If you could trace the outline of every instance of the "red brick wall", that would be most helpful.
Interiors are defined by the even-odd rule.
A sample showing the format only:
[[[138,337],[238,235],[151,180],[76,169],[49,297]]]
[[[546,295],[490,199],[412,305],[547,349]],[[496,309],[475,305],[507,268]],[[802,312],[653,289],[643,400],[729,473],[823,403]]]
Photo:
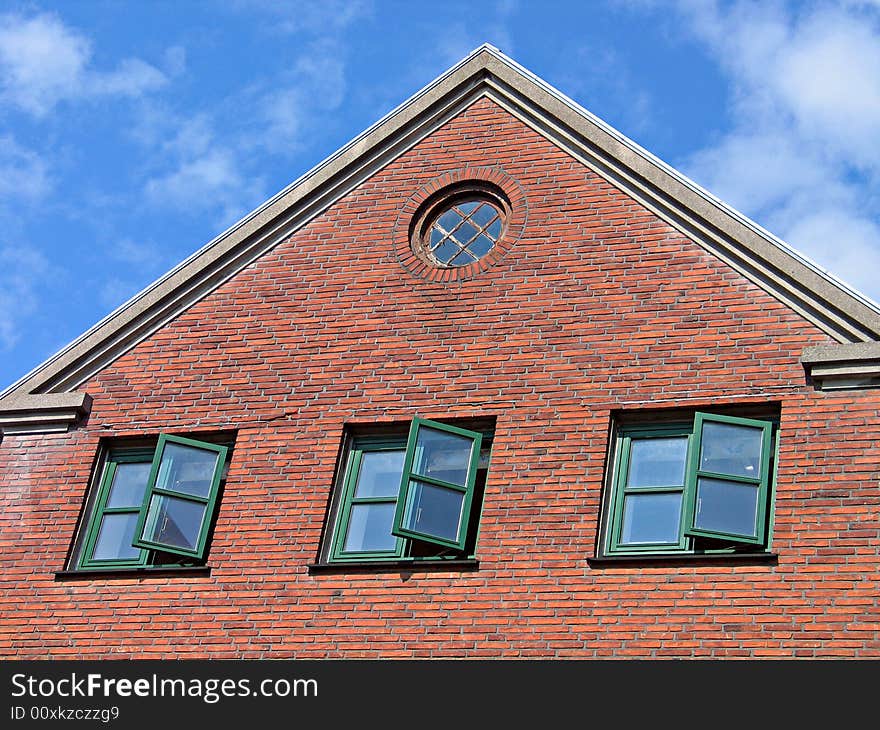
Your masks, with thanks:
[[[0,445],[0,655],[7,657],[98,657],[781,656],[880,656],[880,508],[877,449],[880,433],[880,391],[820,393],[807,386],[797,358],[804,346],[831,341],[826,335],[489,101],[477,103],[83,386],[96,399],[88,424],[70,434],[5,438]],[[779,564],[588,567],[595,548],[610,411],[622,408],[770,401],[783,403],[773,548]],[[316,556],[344,423],[410,419],[414,417],[497,416],[497,425],[478,545],[479,571],[308,574]],[[239,433],[210,553],[210,576],[56,581],[74,536],[100,437],[231,428]],[[396,212],[415,191],[441,174],[468,165],[497,166],[523,189],[528,212],[523,234],[504,258],[474,279],[441,285],[412,277],[397,262],[391,243]]]

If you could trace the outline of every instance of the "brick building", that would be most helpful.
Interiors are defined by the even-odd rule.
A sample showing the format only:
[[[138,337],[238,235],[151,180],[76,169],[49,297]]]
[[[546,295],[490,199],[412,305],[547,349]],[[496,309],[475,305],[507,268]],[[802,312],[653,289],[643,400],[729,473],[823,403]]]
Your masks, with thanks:
[[[880,657],[880,388],[880,310],[491,47],[483,46],[347,145],[0,395],[0,655],[7,658],[528,657]]]

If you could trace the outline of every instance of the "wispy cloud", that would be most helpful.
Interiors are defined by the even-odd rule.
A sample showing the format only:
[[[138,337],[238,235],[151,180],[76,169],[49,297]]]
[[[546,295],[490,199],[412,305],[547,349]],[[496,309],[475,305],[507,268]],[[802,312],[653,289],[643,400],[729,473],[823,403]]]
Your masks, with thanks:
[[[266,28],[272,32],[291,34],[298,33],[327,36],[340,32],[368,14],[372,12],[373,4],[370,0],[232,0],[229,7],[247,12],[251,16],[257,11],[267,18]]]
[[[685,171],[697,181],[844,280],[877,300],[880,296],[880,199],[870,191],[880,178],[880,12],[879,3],[816,4],[801,6],[796,14],[780,3],[724,5],[697,1],[678,4],[687,28],[717,59],[730,78],[734,89],[733,128],[712,146],[694,153],[684,164]]]
[[[115,274],[108,277],[104,277],[97,286],[101,303],[109,309],[113,309],[129,299],[176,262],[173,257],[153,241],[138,241],[128,238],[124,238],[105,247],[107,259],[122,265],[110,267]]]
[[[9,350],[19,341],[22,335],[21,329],[23,325],[36,309],[38,304],[37,286],[39,282],[45,280],[50,271],[50,266],[46,257],[37,251],[17,246],[0,246],[0,350]]]
[[[11,198],[20,199],[38,199],[47,194],[52,186],[48,163],[36,153],[19,145],[11,135],[0,135],[0,199],[7,201]]]
[[[124,264],[129,267],[144,270],[149,274],[154,270],[165,265],[167,257],[156,244],[150,241],[136,241],[126,238],[117,242],[109,249],[108,254],[111,258]]]
[[[276,157],[293,157],[306,147],[310,135],[328,121],[327,115],[339,109],[348,91],[344,33],[373,11],[371,1],[331,0],[312,2],[273,0],[234,0],[223,7],[226,12],[246,15],[250,23],[256,22],[263,33],[291,35],[291,55],[282,66],[282,71],[260,78],[232,93],[210,111],[192,114],[151,99],[143,105],[141,118],[130,134],[143,148],[153,150],[144,173],[145,200],[152,205],[217,215],[219,225],[225,228],[267,198],[266,181],[254,161],[269,153]],[[183,67],[187,58],[182,50],[169,49],[165,63],[170,72],[175,66]]]
[[[459,61],[476,48],[484,43],[489,43],[509,55],[515,55],[513,39],[509,21],[511,15],[517,8],[516,3],[509,0],[496,0],[496,2],[474,3],[473,14],[461,20],[446,25],[441,33],[437,34],[434,42],[443,70]]]
[[[165,85],[168,77],[154,66],[135,58],[125,59],[113,70],[97,70],[92,67],[92,47],[88,38],[66,25],[55,14],[44,13],[31,16],[8,14],[0,16],[0,100],[39,117],[48,114],[60,101],[108,96],[137,96]]]
[[[250,162],[266,154],[291,157],[302,151],[309,134],[320,128],[323,121],[344,103],[347,91],[345,46],[335,34],[364,12],[365,4],[355,4],[338,13],[331,12],[332,4],[320,12],[333,19],[322,25],[317,19],[323,15],[309,5],[308,18],[299,18],[289,30],[304,37],[284,71],[267,80],[261,80],[240,91],[212,112],[188,116],[154,103],[146,106],[141,120],[131,133],[144,146],[157,151],[149,163],[155,168],[149,172],[144,187],[147,200],[154,205],[201,211],[218,210],[220,226],[226,227],[268,197],[265,181]],[[269,13],[285,13],[285,5],[258,6]],[[242,107],[252,110],[252,114],[240,115]],[[308,32],[320,30],[318,36],[310,37]]]
[[[227,150],[213,149],[201,154],[182,159],[172,172],[148,180],[144,190],[153,202],[181,209],[193,209],[201,211],[213,209],[220,209],[221,225],[227,225],[235,221],[255,204],[264,199],[263,181],[259,178],[251,179],[243,175],[233,154]]]
[[[565,55],[564,67],[559,73],[557,86],[570,97],[587,99],[600,98],[605,101],[605,108],[594,107],[589,110],[630,134],[643,131],[653,122],[652,111],[653,104],[650,94],[635,81],[628,69],[627,59],[611,47],[582,46]]]
[[[260,111],[263,130],[244,142],[248,145],[259,146],[273,153],[290,155],[301,147],[304,130],[317,115],[338,109],[345,99],[347,88],[344,50],[338,41],[325,37],[312,42],[293,63],[291,71],[275,81],[270,88],[258,92],[259,96],[257,107]]]
[[[233,128],[220,133],[217,121],[209,114],[204,112],[189,116],[184,116],[163,105],[149,104],[142,108],[138,122],[131,130],[131,137],[144,148],[152,150],[144,177],[143,190],[147,204],[180,211],[188,211],[193,215],[206,213],[215,216],[219,227],[224,228],[235,221],[265,198],[265,182],[260,175],[248,175],[237,137],[239,130]]]

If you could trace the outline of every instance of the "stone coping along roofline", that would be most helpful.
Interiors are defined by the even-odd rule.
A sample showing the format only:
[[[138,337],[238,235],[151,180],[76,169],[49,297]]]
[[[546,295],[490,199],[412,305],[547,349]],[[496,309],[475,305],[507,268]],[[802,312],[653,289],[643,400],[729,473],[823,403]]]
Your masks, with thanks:
[[[54,413],[53,430],[74,425],[88,409],[89,397],[74,392],[88,379],[312,219],[375,172],[480,98],[488,97],[519,118],[826,332],[842,345],[880,341],[880,307],[718,199],[490,45],[484,44],[348,143],[93,326],[88,331],[0,393],[0,429],[7,434],[21,431],[20,427],[39,429],[39,412]],[[60,417],[55,395],[83,396]]]

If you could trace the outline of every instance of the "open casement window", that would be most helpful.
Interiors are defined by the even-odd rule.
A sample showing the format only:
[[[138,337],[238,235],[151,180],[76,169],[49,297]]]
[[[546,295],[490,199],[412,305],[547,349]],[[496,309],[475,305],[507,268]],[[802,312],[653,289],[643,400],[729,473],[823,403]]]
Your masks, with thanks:
[[[72,562],[78,570],[106,570],[191,565],[205,559],[208,535],[230,450],[227,446],[162,434],[154,446],[143,442],[136,448],[117,446],[107,450],[94,494],[86,513],[82,536],[75,546]]]
[[[162,434],[159,439],[135,530],[134,547],[150,548],[174,554],[199,558],[203,557],[227,451],[225,446]]]
[[[427,420],[415,418],[411,427],[395,513],[393,534],[460,550],[464,548],[482,437],[479,433]]]
[[[773,433],[773,422],[696,412],[691,422],[684,424],[628,427],[620,430],[616,438],[612,480],[610,484],[605,552],[609,554],[638,554],[731,551],[739,546],[766,548]]]
[[[407,434],[379,437],[368,432],[353,436],[344,462],[327,558],[331,562],[359,562],[458,558],[474,553],[479,522],[479,507],[488,469],[491,435],[446,424],[417,418],[412,423]]]
[[[768,490],[772,424],[765,421],[697,413],[695,418],[694,441],[688,472],[688,499],[686,505],[686,534],[749,544],[763,544],[765,539],[765,516]]]

